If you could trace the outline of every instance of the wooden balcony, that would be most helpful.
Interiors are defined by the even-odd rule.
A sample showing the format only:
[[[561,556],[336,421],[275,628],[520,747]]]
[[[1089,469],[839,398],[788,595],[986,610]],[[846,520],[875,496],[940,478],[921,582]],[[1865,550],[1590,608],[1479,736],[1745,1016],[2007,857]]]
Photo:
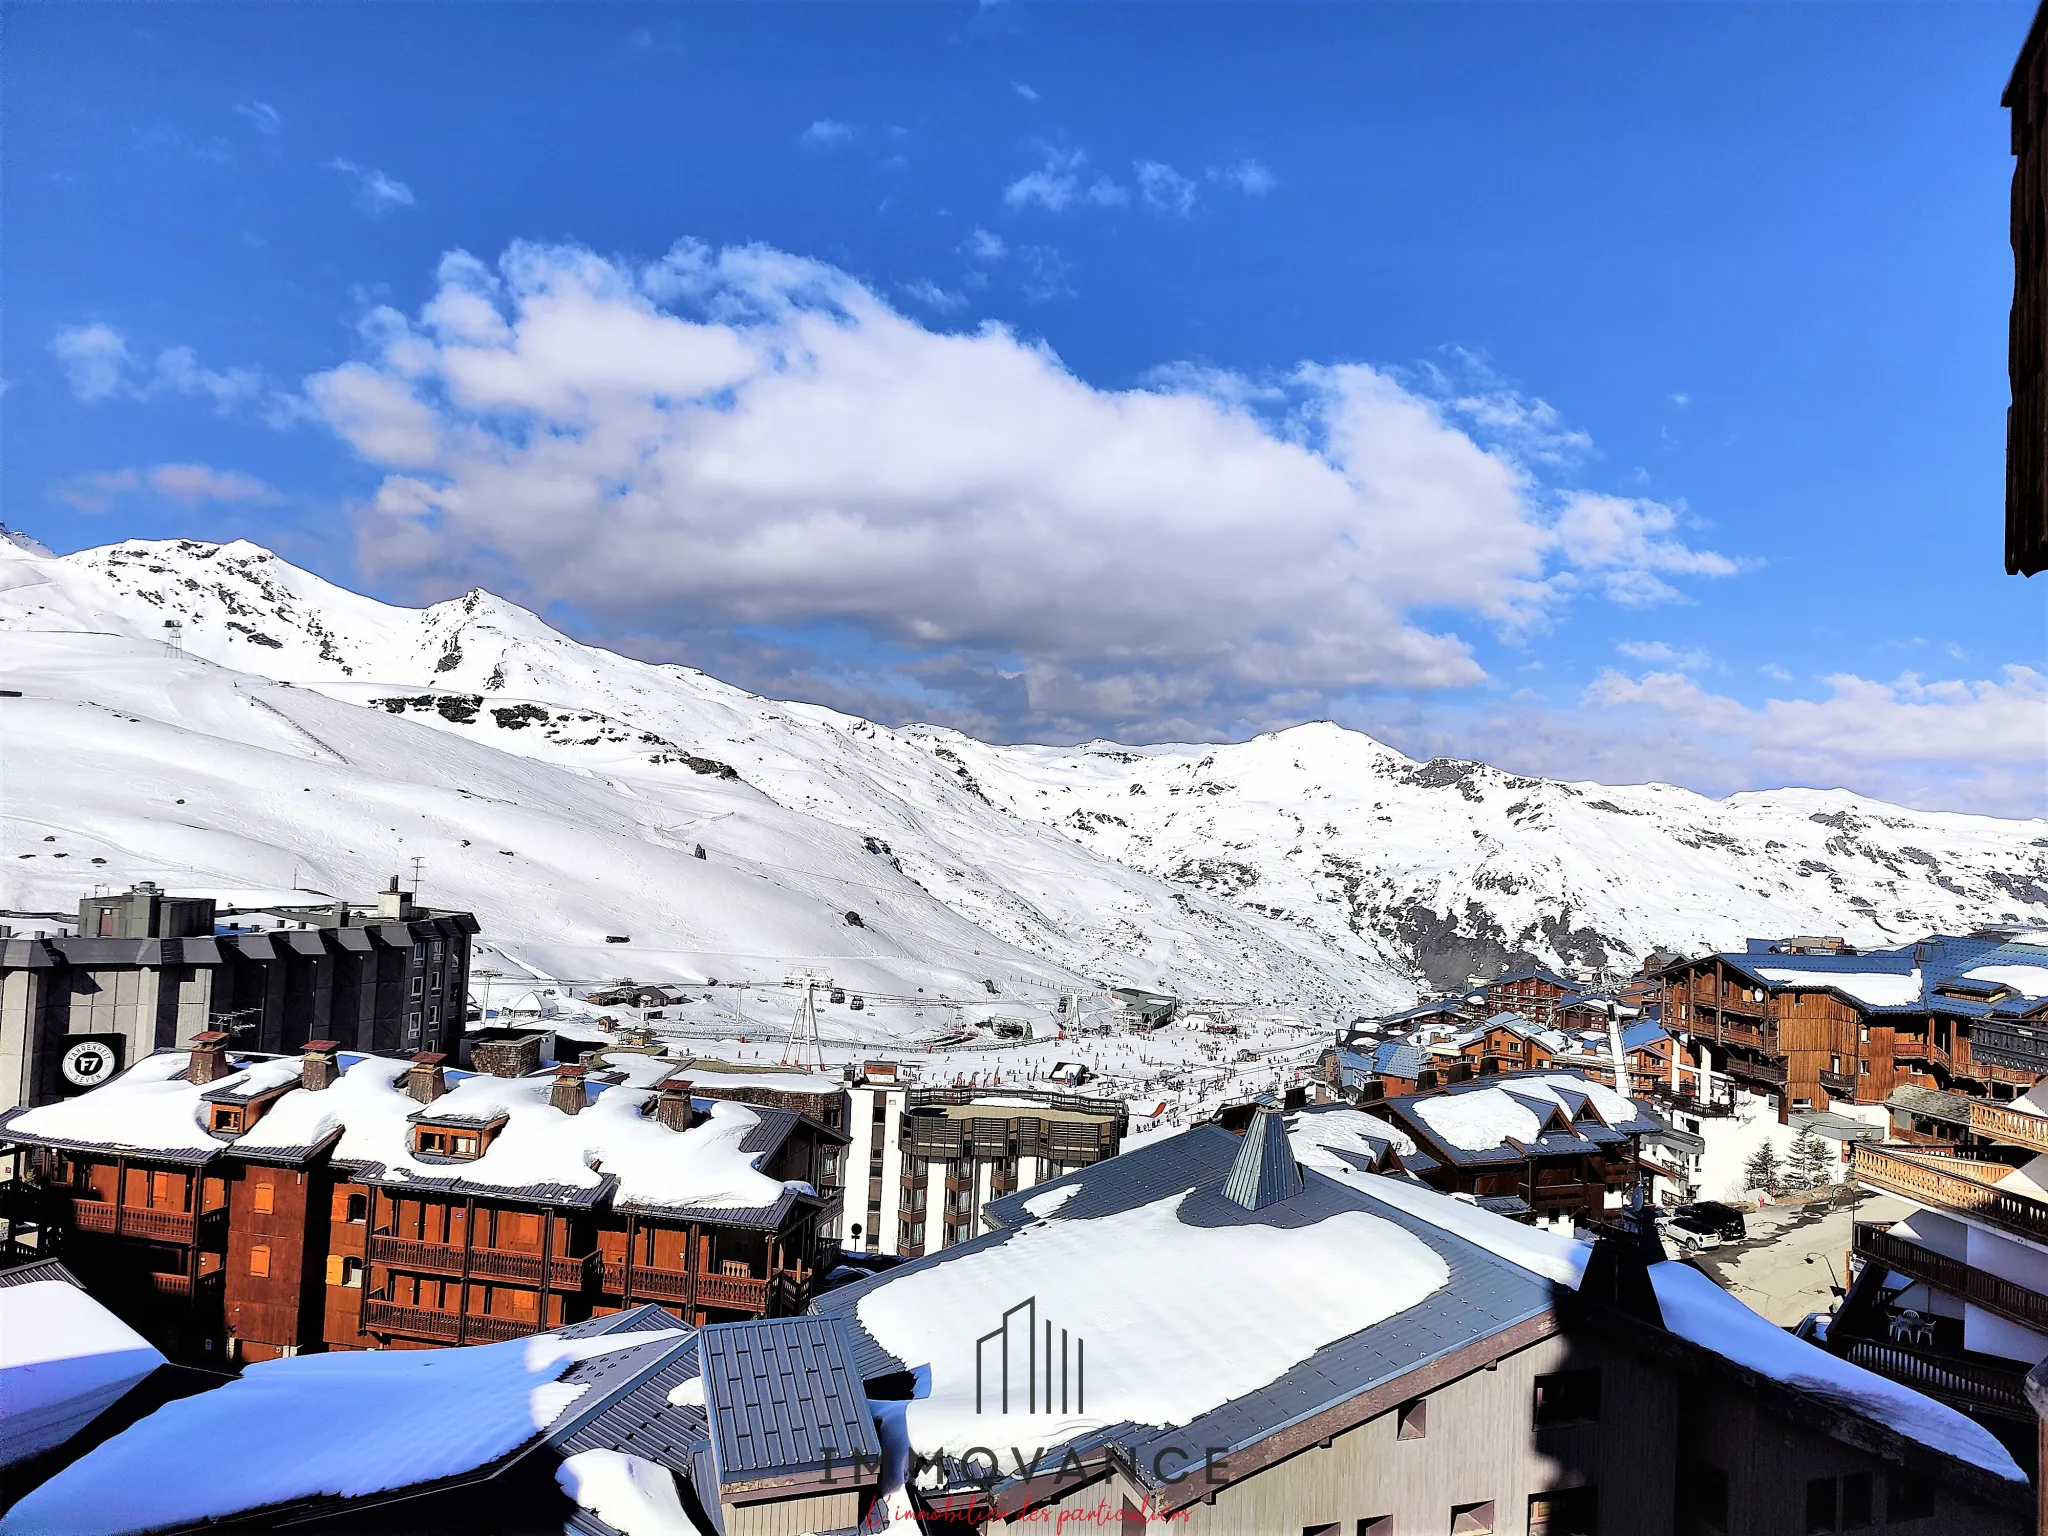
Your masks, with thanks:
[[[765,1316],[769,1308],[770,1282],[761,1278],[715,1274],[691,1275],[685,1272],[635,1264],[631,1270],[631,1293],[634,1301],[649,1300],[754,1312]],[[624,1297],[625,1266],[607,1263],[603,1267],[602,1287],[605,1294]]]
[[[373,1299],[364,1301],[364,1330],[374,1334],[400,1335],[446,1344],[495,1342],[529,1336],[540,1331],[538,1319],[479,1314],[467,1315]]]
[[[2048,1152],[2048,1118],[2024,1113],[2001,1105],[1972,1102],[1970,1109],[1970,1130],[1986,1139],[2029,1148],[2036,1151]]]
[[[473,1278],[539,1285],[543,1277],[543,1260],[540,1254],[488,1248],[465,1250],[459,1245],[430,1243],[373,1233],[367,1241],[367,1256],[370,1261],[420,1273],[460,1275],[466,1271]],[[546,1271],[550,1290],[582,1291],[597,1257],[556,1255]]]
[[[1968,1301],[2007,1320],[2038,1332],[2048,1333],[2048,1296],[1940,1253],[1890,1231],[1887,1224],[1856,1223],[1852,1244],[1854,1254]]]
[[[148,1275],[151,1289],[160,1296],[182,1299],[192,1298],[196,1292],[191,1277],[183,1273],[160,1273]],[[217,1269],[200,1275],[198,1279],[197,1294],[202,1300],[223,1289],[223,1271]]]
[[[1860,1340],[1850,1343],[1846,1356],[1852,1363],[1967,1411],[2033,1423],[2034,1416],[2024,1394],[2024,1369],[2002,1368],[1969,1357],[1949,1356],[1900,1344]]]
[[[1788,1074],[1786,1065],[1782,1062],[1765,1061],[1731,1056],[1724,1067],[1715,1069],[1728,1076],[1782,1088],[1787,1082]]]
[[[1969,1217],[1988,1226],[2035,1241],[2048,1241],[2048,1202],[1999,1187],[1991,1180],[2010,1170],[1998,1165],[1917,1152],[1909,1154],[1859,1143],[1852,1148],[1852,1179],[1929,1207]]]
[[[183,1246],[192,1246],[196,1236],[210,1237],[225,1226],[226,1211],[218,1210],[202,1213],[197,1219],[189,1213],[117,1205],[113,1202],[80,1199],[72,1201],[72,1221],[78,1231],[119,1235]]]

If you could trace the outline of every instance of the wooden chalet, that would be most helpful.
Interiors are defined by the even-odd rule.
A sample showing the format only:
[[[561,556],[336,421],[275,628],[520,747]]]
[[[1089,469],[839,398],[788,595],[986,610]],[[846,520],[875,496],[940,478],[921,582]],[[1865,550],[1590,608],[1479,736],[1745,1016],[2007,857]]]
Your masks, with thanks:
[[[1484,986],[1488,1016],[1504,1013],[1517,1013],[1539,1026],[1549,1026],[1558,1007],[1581,990],[1579,986],[1538,963],[1505,970]]]
[[[2010,113],[2011,151],[2014,157],[2010,210],[2010,240],[2015,274],[2009,333],[2009,375],[2011,399],[2007,420],[2005,562],[2007,573],[2032,575],[2048,567],[2048,144],[2048,20],[2048,6],[2033,19],[2001,101]]]
[[[1963,938],[1938,935],[1900,948],[1863,952],[1752,940],[1746,952],[1705,955],[1666,969],[1664,1016],[1673,1035],[1703,1099],[1708,1078],[1724,1074],[1752,1092],[1778,1098],[1781,1119],[1796,1111],[1827,1109],[1832,1103],[1881,1106],[1898,1086],[1915,1086],[2003,1100],[2025,1091],[2048,1069],[2048,946],[2011,941],[2004,933],[1989,931]]]
[[[1575,1074],[1554,1071],[1475,1076],[1428,1091],[1360,1103],[1361,1108],[1400,1129],[1426,1156],[1427,1164],[1404,1152],[1405,1166],[1440,1192],[1470,1196],[1500,1213],[1549,1224],[1588,1224],[1608,1218],[1638,1179],[1640,1139],[1664,1133],[1666,1126],[1648,1108]],[[1519,1124],[1520,1133],[1501,1129]]]
[[[0,1140],[22,1151],[12,1203],[36,1213],[42,1250],[62,1253],[139,1330],[185,1357],[251,1360],[336,1348],[421,1347],[507,1340],[650,1301],[695,1324],[803,1311],[839,1201],[834,1172],[845,1133],[792,1110],[720,1101],[651,1055],[509,1079],[449,1072],[432,1052],[407,1061],[350,1055],[318,1040],[297,1060],[231,1058],[214,1039],[191,1052],[163,1052],[80,1100],[0,1117]],[[148,1096],[148,1124],[124,1109]]]

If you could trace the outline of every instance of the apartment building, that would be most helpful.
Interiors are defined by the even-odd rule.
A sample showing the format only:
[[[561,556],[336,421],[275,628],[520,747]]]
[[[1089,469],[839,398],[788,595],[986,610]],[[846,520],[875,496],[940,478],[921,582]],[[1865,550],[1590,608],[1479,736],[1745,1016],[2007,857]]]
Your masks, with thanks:
[[[1967,1411],[2020,1450],[2033,1435],[2034,1414],[2023,1387],[2027,1373],[2048,1359],[2048,1085],[2006,1104],[1908,1092],[1908,1118],[1957,1132],[1953,1139],[1915,1134],[1905,1141],[1852,1147],[1852,1174],[1865,1188],[1906,1201],[1912,1209],[1902,1219],[1857,1221],[1853,1236],[1854,1278],[1828,1333],[1830,1347],[1866,1367]]]
[[[82,899],[74,935],[0,939],[0,1108],[41,1104],[92,1088],[159,1049],[187,1047],[200,1034],[220,1029],[242,1050],[294,1051],[312,1039],[331,1039],[352,1050],[383,1053],[430,1050],[453,1055],[466,1020],[471,937],[480,930],[472,913],[420,907],[395,878],[373,903],[278,909],[234,921],[209,897],[175,897],[144,881],[126,893]]]
[[[869,1062],[847,1083],[846,1203],[839,1232],[846,1247],[910,1258],[956,1245],[989,1230],[983,1215],[988,1202],[1116,1155],[1128,1130],[1128,1108],[1122,1101],[1030,1088],[919,1087],[909,1069],[893,1062]]]
[[[343,1052],[334,1041],[311,1041],[298,1058],[232,1053],[218,1032],[144,1059],[88,1095],[0,1115],[0,1145],[18,1153],[7,1207],[43,1254],[59,1255],[128,1321],[177,1358],[251,1360],[338,1348],[445,1346],[518,1337],[649,1301],[695,1323],[800,1312],[834,1245],[826,1234],[839,1200],[825,1168],[844,1133],[796,1110],[727,1099],[652,1053],[628,1052],[522,1075],[450,1071],[435,1052],[402,1059]],[[486,1064],[517,1073],[529,1052],[484,1053]]]

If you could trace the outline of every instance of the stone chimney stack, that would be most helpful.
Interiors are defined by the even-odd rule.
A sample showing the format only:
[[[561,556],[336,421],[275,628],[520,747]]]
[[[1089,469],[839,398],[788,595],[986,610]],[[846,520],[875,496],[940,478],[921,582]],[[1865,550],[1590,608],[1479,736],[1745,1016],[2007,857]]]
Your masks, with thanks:
[[[316,1040],[306,1042],[302,1059],[301,1084],[304,1089],[319,1091],[330,1087],[340,1076],[337,1057],[339,1042],[332,1040]]]
[[[228,1034],[217,1030],[195,1035],[190,1043],[190,1053],[186,1077],[188,1082],[196,1084],[209,1084],[227,1075],[231,1070],[227,1057]]]
[[[405,1091],[410,1098],[422,1104],[430,1104],[446,1093],[447,1089],[443,1067],[445,1055],[433,1052],[422,1052],[415,1055],[405,1077]]]
[[[585,1106],[585,1069],[581,1066],[557,1066],[548,1101],[553,1107],[569,1115],[579,1114]]]
[[[692,1083],[688,1078],[672,1077],[661,1082],[655,1108],[656,1117],[663,1126],[673,1131],[685,1131],[691,1128],[696,1120],[692,1097]]]
[[[479,1073],[505,1078],[516,1078],[528,1075],[539,1068],[542,1041],[539,1035],[527,1035],[511,1039],[478,1040],[471,1049],[471,1067]]]

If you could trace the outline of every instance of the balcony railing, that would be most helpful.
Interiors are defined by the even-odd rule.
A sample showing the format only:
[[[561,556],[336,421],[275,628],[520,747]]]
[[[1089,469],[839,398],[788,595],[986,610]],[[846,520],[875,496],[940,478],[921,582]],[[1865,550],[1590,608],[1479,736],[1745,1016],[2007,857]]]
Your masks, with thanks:
[[[2030,1074],[2048,1073],[2048,1027],[2009,1024],[2002,1021],[1978,1020],[1972,1025],[1972,1054],[1975,1059],[1994,1068]]]
[[[184,1299],[194,1296],[194,1285],[190,1276],[183,1273],[159,1273],[151,1273],[148,1278],[151,1287],[157,1295]],[[199,1275],[197,1292],[202,1299],[209,1293],[223,1288],[223,1270],[214,1270]]]
[[[1988,1139],[2048,1152],[2048,1117],[2027,1114],[1998,1105],[1973,1102],[1970,1106],[1970,1127],[1973,1132]]]
[[[1728,1076],[1762,1082],[1781,1087],[1786,1084],[1788,1075],[1786,1066],[1781,1062],[1762,1061],[1731,1056],[1722,1070]]]
[[[1852,1148],[1852,1176],[1858,1181],[1920,1203],[1960,1214],[1990,1226],[2036,1241],[2048,1241],[2048,1202],[1998,1187],[1985,1178],[1973,1177],[1970,1171],[1998,1167],[1965,1159],[1936,1157],[1923,1153],[1908,1155],[1859,1143]]]
[[[1974,1360],[1935,1353],[1894,1343],[1860,1340],[1850,1344],[1846,1356],[1852,1363],[1966,1410],[2030,1422],[2034,1419],[2023,1390],[2024,1370],[2003,1369]]]
[[[372,1234],[367,1245],[369,1261],[413,1271],[447,1275],[463,1274],[465,1253],[462,1247]],[[468,1273],[475,1278],[529,1283],[538,1286],[544,1276],[542,1255],[500,1249],[476,1248],[468,1252]],[[583,1289],[596,1256],[556,1255],[546,1269],[551,1290],[578,1291]]]
[[[1852,1250],[1859,1256],[1968,1301],[2007,1320],[2039,1332],[2048,1333],[2048,1296],[1940,1253],[1890,1231],[1885,1224],[1856,1223]]]
[[[765,1313],[768,1309],[770,1282],[764,1279],[706,1274],[697,1277],[697,1304]]]
[[[458,1314],[367,1298],[364,1303],[363,1328],[371,1333],[395,1333],[453,1344],[460,1337],[462,1320]]]
[[[196,1219],[189,1213],[117,1205],[113,1202],[75,1199],[72,1203],[72,1220],[78,1231],[115,1234],[186,1246],[195,1242],[195,1232],[211,1236],[215,1228],[224,1225],[226,1212],[222,1210],[204,1212]]]
[[[771,1282],[761,1278],[700,1273],[694,1276],[695,1286],[692,1293],[692,1275],[679,1271],[634,1264],[631,1270],[631,1293],[635,1300],[655,1300],[767,1313]],[[606,1294],[624,1297],[625,1267],[615,1263],[603,1264],[602,1288]]]
[[[538,1319],[481,1314],[461,1314],[367,1298],[364,1304],[364,1331],[382,1334],[397,1334],[451,1344],[462,1340],[471,1343],[493,1342],[525,1337],[540,1331]]]

